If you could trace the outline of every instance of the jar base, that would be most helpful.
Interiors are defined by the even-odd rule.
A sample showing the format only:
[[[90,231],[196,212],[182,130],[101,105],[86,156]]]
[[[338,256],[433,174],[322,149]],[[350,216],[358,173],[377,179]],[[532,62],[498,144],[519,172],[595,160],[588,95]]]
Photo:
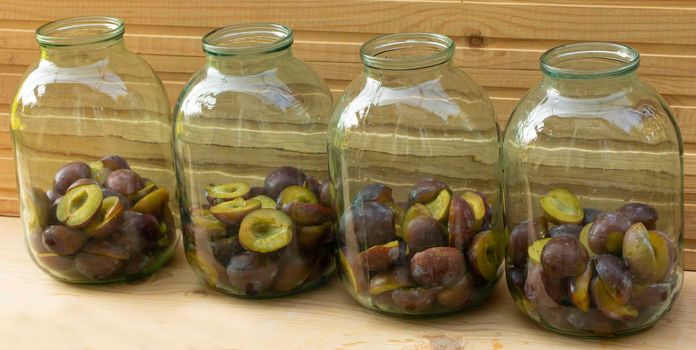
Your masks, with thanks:
[[[209,286],[217,291],[242,299],[272,299],[285,297],[301,293],[321,286],[325,284],[334,276],[336,268],[333,263],[330,268],[320,277],[315,279],[315,280],[288,291],[282,292],[270,293],[254,295],[243,294],[237,293],[232,290],[210,285]]]
[[[61,276],[61,274],[53,272],[41,265],[29,248],[32,259],[42,272],[55,280],[66,283],[81,285],[98,285],[118,283],[126,283],[140,280],[150,276],[159,270],[171,260],[178,245],[180,234],[177,234],[175,242],[166,250],[159,254],[156,260],[147,268],[140,272],[131,274],[123,275],[114,278],[101,280],[79,280]]]
[[[370,299],[352,296],[357,303],[366,308],[381,314],[388,315],[386,316],[410,319],[431,319],[450,316],[456,313],[467,311],[478,307],[488,300],[499,280],[497,280],[484,290],[481,290],[477,298],[471,303],[462,307],[453,309],[442,309],[428,312],[410,313],[399,311],[393,311],[380,308],[374,306]]]

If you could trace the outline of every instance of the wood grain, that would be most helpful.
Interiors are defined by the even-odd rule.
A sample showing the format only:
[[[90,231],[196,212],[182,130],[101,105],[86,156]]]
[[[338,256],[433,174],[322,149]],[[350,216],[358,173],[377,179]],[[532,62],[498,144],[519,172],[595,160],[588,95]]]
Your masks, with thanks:
[[[431,319],[407,319],[390,317],[362,308],[347,294],[335,277],[328,285],[299,295],[274,300],[249,300],[236,298],[210,290],[190,271],[180,248],[170,264],[149,278],[131,283],[100,286],[70,285],[53,280],[36,267],[25,250],[18,219],[0,217],[0,230],[8,234],[0,234],[0,283],[4,287],[0,302],[0,338],[7,349],[41,348],[64,349],[87,348],[110,349],[278,349],[281,343],[283,349],[403,349],[407,350],[492,349],[628,349],[638,350],[687,349],[696,341],[696,326],[691,305],[696,302],[696,272],[687,272],[682,292],[672,310],[655,326],[637,335],[601,341],[565,337],[538,328],[517,310],[503,283],[499,284],[491,298],[481,306],[449,316]]]
[[[172,105],[186,81],[203,63],[200,36],[217,27],[239,22],[272,21],[287,24],[295,30],[294,51],[325,79],[336,97],[361,68],[358,52],[361,43],[379,34],[406,31],[433,31],[451,35],[457,46],[454,62],[485,88],[495,106],[499,124],[503,128],[518,99],[539,81],[538,56],[548,48],[570,42],[589,40],[608,40],[630,44],[641,52],[640,77],[661,92],[674,111],[685,143],[685,229],[687,266],[696,270],[696,119],[696,26],[696,2],[685,0],[599,0],[590,2],[578,0],[515,0],[493,1],[426,0],[290,1],[236,1],[232,3],[218,1],[154,0],[146,2],[135,0],[40,0],[34,1],[8,0],[0,3],[0,215],[17,215],[16,183],[9,131],[9,111],[12,98],[25,70],[38,56],[38,47],[34,38],[34,30],[43,23],[57,18],[82,15],[105,14],[124,18],[127,24],[125,38],[128,47],[141,55],[160,74]]]

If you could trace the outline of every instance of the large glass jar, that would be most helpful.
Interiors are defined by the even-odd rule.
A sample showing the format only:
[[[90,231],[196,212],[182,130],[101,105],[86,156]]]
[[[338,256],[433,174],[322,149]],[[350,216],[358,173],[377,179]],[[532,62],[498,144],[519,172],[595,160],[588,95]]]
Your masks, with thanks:
[[[331,232],[335,218],[328,202],[326,133],[333,97],[324,82],[306,65],[292,54],[293,35],[289,28],[276,24],[240,24],[212,31],[203,38],[206,63],[191,79],[180,96],[175,113],[175,152],[186,255],[190,265],[211,286],[234,295],[252,297],[274,297],[298,292],[319,285],[330,277],[334,269]]]
[[[651,326],[670,308],[681,288],[683,273],[683,172],[682,161],[683,147],[679,129],[667,105],[657,93],[638,79],[639,54],[631,47],[610,43],[580,43],[553,48],[541,56],[542,82],[524,96],[510,118],[503,142],[503,163],[506,224],[509,232],[506,269],[509,290],[521,310],[543,327],[566,334],[597,337],[623,334]]]
[[[161,83],[148,64],[123,45],[124,24],[120,19],[106,17],[78,17],[48,23],[35,31],[41,54],[40,59],[27,70],[12,105],[11,126],[20,196],[21,217],[29,250],[36,263],[49,275],[63,281],[82,283],[101,283],[126,280],[148,275],[163,265],[171,256],[178,239],[172,208],[177,206],[173,193],[175,178],[172,164],[171,127],[167,95]]]
[[[401,315],[422,315],[448,313],[479,303],[490,294],[502,270],[504,238],[499,187],[499,137],[493,107],[482,89],[452,63],[454,44],[450,38],[437,34],[419,33],[380,36],[365,43],[360,50],[365,70],[346,89],[335,107],[329,130],[329,165],[334,205],[338,216],[338,270],[348,292],[363,306],[387,313]]]

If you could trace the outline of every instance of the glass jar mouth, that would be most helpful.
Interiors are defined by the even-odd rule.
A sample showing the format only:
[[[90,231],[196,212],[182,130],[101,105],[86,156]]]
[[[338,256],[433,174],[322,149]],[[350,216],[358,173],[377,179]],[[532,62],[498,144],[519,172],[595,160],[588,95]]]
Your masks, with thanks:
[[[406,70],[430,67],[449,61],[453,57],[455,46],[453,40],[446,35],[431,33],[399,33],[375,37],[362,45],[360,51],[361,60],[367,67],[391,70]]]
[[[38,28],[35,33],[37,41],[40,45],[55,46],[68,46],[95,43],[122,37],[125,30],[124,21],[118,18],[103,16],[86,16],[61,19],[47,23]]]
[[[250,23],[233,25],[216,29],[208,33],[203,37],[202,42],[203,50],[207,53],[214,55],[245,55],[277,52],[285,49],[292,45],[293,41],[293,31],[288,27],[280,24],[272,23]]]
[[[585,42],[559,46],[546,51],[540,58],[541,71],[547,76],[572,79],[585,79],[618,76],[635,71],[639,67],[640,55],[636,50],[626,45],[608,42]]]

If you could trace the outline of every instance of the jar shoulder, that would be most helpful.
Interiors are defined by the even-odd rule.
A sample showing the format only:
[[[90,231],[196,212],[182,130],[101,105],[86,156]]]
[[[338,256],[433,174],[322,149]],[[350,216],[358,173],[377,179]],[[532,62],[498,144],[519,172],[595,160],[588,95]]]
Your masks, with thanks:
[[[15,112],[40,113],[42,109],[61,108],[84,108],[88,107],[114,109],[141,109],[162,113],[167,113],[169,103],[166,91],[161,81],[147,62],[137,55],[127,50],[98,57],[85,56],[81,58],[74,57],[57,59],[41,57],[27,69],[18,87],[14,100]]]
[[[543,84],[531,89],[523,96],[510,116],[504,134],[506,144],[522,146],[532,143],[544,143],[552,139],[559,139],[625,141],[653,144],[666,143],[681,144],[681,135],[675,119],[667,104],[657,92],[650,87],[640,82],[636,82],[630,86],[614,93],[600,96],[571,96],[565,95],[556,90],[547,88]]]
[[[418,77],[398,76],[381,77],[363,72],[350,83],[339,98],[334,109],[332,123],[339,127],[363,127],[371,120],[375,122],[391,122],[425,127],[438,125],[473,130],[489,129],[497,127],[493,106],[484,90],[459,69],[452,69],[445,72]]]
[[[237,70],[227,70],[207,63],[197,71],[186,84],[178,99],[175,114],[178,121],[204,116],[226,119],[249,118],[262,119],[274,119],[313,118],[328,119],[333,101],[331,92],[322,79],[301,60],[291,59],[286,63],[248,72]]]

